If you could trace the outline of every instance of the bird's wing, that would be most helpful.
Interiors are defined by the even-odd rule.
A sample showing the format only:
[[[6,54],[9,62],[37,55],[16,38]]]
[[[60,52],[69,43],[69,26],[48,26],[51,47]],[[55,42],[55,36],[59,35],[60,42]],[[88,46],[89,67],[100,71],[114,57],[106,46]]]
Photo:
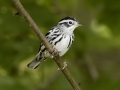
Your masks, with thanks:
[[[58,29],[57,31],[56,27],[54,27],[50,29],[48,33],[45,34],[47,35],[45,35],[48,41],[52,44],[53,39],[54,39],[58,36],[56,36]],[[44,43],[41,43],[39,49],[39,51],[46,48],[45,47],[43,44]]]

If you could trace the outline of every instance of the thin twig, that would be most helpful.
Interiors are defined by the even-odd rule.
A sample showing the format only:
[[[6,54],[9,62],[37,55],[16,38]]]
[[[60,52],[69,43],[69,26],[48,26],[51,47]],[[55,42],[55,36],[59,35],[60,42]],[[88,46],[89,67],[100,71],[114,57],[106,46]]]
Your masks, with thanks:
[[[36,24],[32,19],[28,13],[26,11],[22,5],[19,0],[13,0],[13,2],[15,5],[17,9],[21,16],[22,15],[24,18],[33,29],[35,33],[38,37],[38,38],[42,40],[43,43],[50,52],[54,51],[53,50],[52,46],[48,41],[44,35],[42,33]],[[75,90],[80,90],[80,87],[79,86],[73,78],[71,74],[70,73],[67,68],[63,68],[65,69],[61,70],[65,76],[73,88]],[[57,64],[59,67],[61,69],[65,66],[64,65],[59,55],[57,54],[58,55],[54,55],[54,59]]]

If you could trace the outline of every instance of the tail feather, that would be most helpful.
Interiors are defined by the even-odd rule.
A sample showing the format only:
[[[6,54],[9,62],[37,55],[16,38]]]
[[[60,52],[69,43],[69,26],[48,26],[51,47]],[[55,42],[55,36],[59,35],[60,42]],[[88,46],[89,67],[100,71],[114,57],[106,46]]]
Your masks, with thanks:
[[[40,61],[39,61],[35,59],[26,66],[29,68],[35,69],[40,65]]]
[[[39,66],[42,61],[46,59],[45,57],[40,57],[40,53],[38,53],[34,59],[32,59],[34,60],[30,62],[27,66],[29,68],[35,69]]]

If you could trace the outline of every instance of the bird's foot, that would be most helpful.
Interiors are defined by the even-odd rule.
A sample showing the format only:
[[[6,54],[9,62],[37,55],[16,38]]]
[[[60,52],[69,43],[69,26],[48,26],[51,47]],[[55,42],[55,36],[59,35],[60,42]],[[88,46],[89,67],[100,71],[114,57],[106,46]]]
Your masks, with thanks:
[[[50,51],[50,53],[52,56],[50,57],[54,58],[53,57],[58,55],[58,51],[55,47],[55,45],[52,45],[53,49],[53,51]]]
[[[62,63],[65,65],[61,68],[58,68],[58,70],[64,70],[66,68],[67,64],[66,62]]]

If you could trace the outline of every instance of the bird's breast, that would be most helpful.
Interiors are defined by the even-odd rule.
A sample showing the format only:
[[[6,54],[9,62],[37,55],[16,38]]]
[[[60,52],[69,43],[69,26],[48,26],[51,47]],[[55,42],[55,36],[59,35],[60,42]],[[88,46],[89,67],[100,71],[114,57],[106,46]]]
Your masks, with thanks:
[[[55,46],[55,47],[58,51],[60,56],[64,55],[68,51],[69,48],[68,48],[69,42],[70,42],[70,36],[69,35],[63,35],[58,37],[58,40],[60,40]],[[61,39],[61,40],[60,39]]]

